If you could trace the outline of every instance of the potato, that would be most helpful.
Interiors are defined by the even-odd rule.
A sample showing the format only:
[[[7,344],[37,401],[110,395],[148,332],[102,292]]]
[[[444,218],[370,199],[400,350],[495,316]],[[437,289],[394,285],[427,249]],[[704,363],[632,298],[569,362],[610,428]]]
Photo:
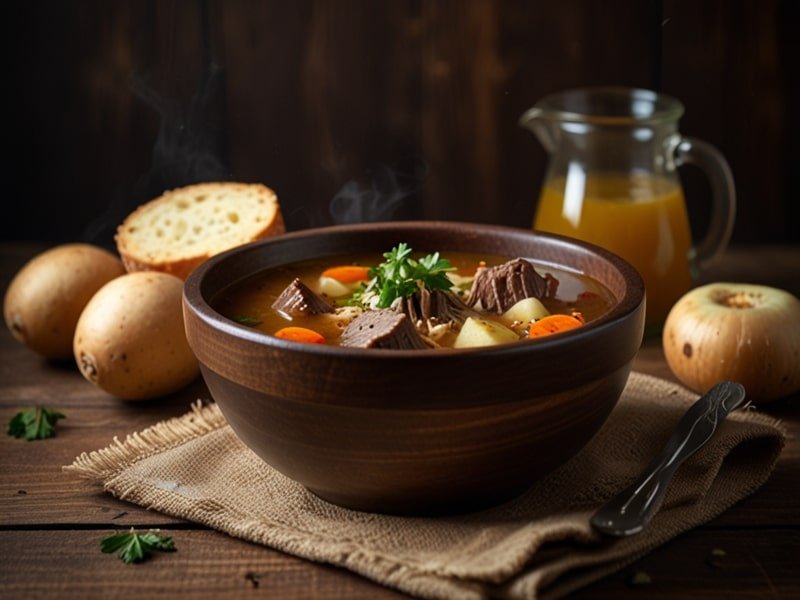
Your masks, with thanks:
[[[518,341],[520,338],[515,332],[499,323],[470,317],[466,319],[454,343],[455,348],[479,347],[484,346],[498,345]]]
[[[318,293],[322,294],[331,298],[335,298],[352,295],[353,289],[335,279],[328,277],[322,276],[319,278]]]
[[[5,321],[13,336],[34,351],[48,358],[67,358],[72,355],[73,337],[80,314],[95,292],[108,282],[125,272],[121,262],[112,254],[98,247],[86,244],[68,244],[53,248],[35,257],[25,265],[13,279],[6,293],[4,301],[4,315]]]
[[[169,274],[154,272],[135,272],[120,277],[103,286],[90,301],[80,317],[74,337],[74,356],[84,377],[105,391],[124,399],[143,399],[171,393],[190,383],[198,375],[198,364],[185,338],[182,311],[182,280]]]
[[[531,297],[519,301],[509,308],[501,317],[510,322],[518,321],[522,323],[527,324],[534,320],[540,319],[550,314],[544,305],[537,298]]]

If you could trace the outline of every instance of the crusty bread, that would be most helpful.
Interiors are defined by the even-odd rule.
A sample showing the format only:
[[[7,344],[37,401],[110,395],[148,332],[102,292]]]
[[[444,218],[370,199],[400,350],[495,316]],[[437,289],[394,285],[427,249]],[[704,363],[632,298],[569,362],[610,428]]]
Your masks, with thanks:
[[[192,270],[211,256],[233,247],[262,238],[283,233],[285,228],[277,197],[272,190],[263,185],[224,182],[197,184],[169,191],[136,209],[118,228],[115,238],[118,251],[127,270],[134,271],[150,270],[166,272],[185,279]]]

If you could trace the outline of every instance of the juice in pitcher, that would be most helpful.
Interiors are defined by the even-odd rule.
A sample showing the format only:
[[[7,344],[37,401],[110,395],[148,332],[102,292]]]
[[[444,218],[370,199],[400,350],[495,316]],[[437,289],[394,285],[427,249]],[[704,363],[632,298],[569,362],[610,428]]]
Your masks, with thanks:
[[[534,229],[566,235],[587,241],[605,248],[625,258],[639,271],[645,281],[647,296],[647,326],[651,329],[661,324],[672,306],[691,286],[689,259],[691,236],[683,195],[679,182],[650,174],[625,174],[593,172],[574,174],[549,180],[542,190],[534,223]]]

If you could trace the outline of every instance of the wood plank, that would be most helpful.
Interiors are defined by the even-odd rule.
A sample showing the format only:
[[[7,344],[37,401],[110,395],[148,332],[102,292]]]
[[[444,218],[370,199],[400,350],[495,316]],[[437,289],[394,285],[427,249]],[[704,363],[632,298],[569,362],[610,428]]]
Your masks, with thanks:
[[[194,597],[219,598],[260,596],[287,599],[322,598],[343,599],[398,599],[406,596],[371,583],[344,570],[316,564],[210,531],[176,531],[162,528],[163,534],[172,536],[178,549],[175,553],[161,554],[142,564],[127,565],[112,555],[101,554],[98,542],[113,531],[107,529],[98,531],[0,531],[0,588],[7,597],[132,597],[174,597],[190,593]]]
[[[547,158],[531,134],[518,127],[517,118],[543,95],[563,88],[609,82],[654,87],[658,51],[650,33],[658,34],[660,19],[655,3],[615,0],[602,6],[586,5],[577,10],[543,4],[533,10],[523,2],[497,4],[478,0],[423,3],[407,1],[379,4],[356,0],[344,3],[325,1],[285,3],[271,1],[257,4],[225,3],[223,14],[228,69],[229,115],[233,173],[240,179],[264,181],[277,189],[290,228],[331,223],[330,200],[349,181],[369,184],[369,169],[420,159],[428,167],[423,189],[408,196],[399,214],[406,217],[445,218],[530,226]],[[609,44],[608,30],[620,32],[626,44]],[[394,194],[383,190],[382,199],[387,202]]]
[[[143,429],[169,416],[176,416],[188,410],[188,403],[176,404],[170,414],[163,410],[140,411],[140,407],[119,405],[107,407],[66,407],[62,404],[48,402],[49,406],[58,407],[67,415],[67,419],[59,422],[57,436],[46,440],[31,442],[15,439],[5,435],[0,436],[0,523],[2,527],[17,526],[34,526],[44,524],[72,524],[105,526],[128,525],[163,525],[184,522],[119,500],[104,492],[102,488],[79,479],[75,474],[63,471],[62,467],[72,462],[80,453],[106,447],[112,442],[114,435],[124,439],[125,435]],[[0,407],[0,423],[4,427],[21,406],[8,404]]]
[[[733,237],[739,242],[800,239],[800,214],[795,203],[786,200],[797,196],[798,184],[794,168],[799,146],[795,135],[786,135],[799,124],[796,114],[797,86],[790,74],[798,71],[800,62],[796,32],[798,11],[796,2],[787,1],[747,2],[664,0],[663,5],[663,91],[682,99],[687,109],[681,125],[682,133],[708,141],[721,150],[730,164],[736,181],[739,208]],[[695,168],[683,172],[695,234],[702,234],[709,210],[708,184]]]
[[[201,379],[172,395],[146,401],[123,401],[94,386],[83,378],[74,362],[69,360],[59,361],[47,360],[27,350],[14,339],[4,327],[0,333],[0,406],[22,406],[38,403],[68,407],[117,407],[120,412],[120,424],[125,424],[130,418],[140,415],[161,418],[181,414],[191,402],[199,398],[208,398],[209,394]]]
[[[715,264],[706,272],[701,273],[700,283],[709,283],[715,281],[727,281],[753,283],[781,288],[800,298],[800,245],[759,245],[754,247],[736,246],[729,248],[717,264]]]
[[[229,114],[233,172],[238,179],[263,181],[277,191],[289,229],[329,224],[335,219],[330,210],[333,197],[350,181],[370,190],[375,170],[385,167],[398,169],[397,163],[419,158],[419,42],[425,31],[417,16],[417,3],[409,0],[387,3],[354,0],[347,2],[283,2],[272,0],[255,4],[239,2],[225,3],[223,12],[228,70]],[[381,188],[380,201],[388,203],[404,190]],[[403,206],[397,215],[415,216],[413,208]],[[406,200],[411,201],[419,183],[412,187]],[[337,221],[348,220],[345,214],[338,214]]]
[[[454,1],[422,3],[422,18],[427,34],[422,40],[422,155],[431,167],[424,198],[424,217],[488,222],[530,227],[548,158],[532,134],[516,125],[521,114],[546,94],[575,87],[609,84],[654,87],[659,58],[651,40],[658,38],[660,20],[655,3],[624,0],[576,5],[540,3],[532,10],[529,2]],[[610,42],[615,34],[625,39],[624,45]]]
[[[129,194],[136,179],[146,172],[158,123],[157,114],[137,100],[130,90],[130,81],[137,68],[131,47],[132,22],[131,5],[91,1],[81,8],[38,2],[19,5],[9,22],[8,31],[20,60],[14,62],[13,88],[18,91],[9,97],[14,104],[11,131],[14,148],[8,173],[15,200],[7,204],[11,214],[1,225],[4,239],[43,239],[57,241],[82,239],[88,224],[114,206],[125,215],[135,204]],[[105,232],[104,244],[110,242],[110,229]]]
[[[700,531],[688,532],[656,550],[627,568],[576,593],[574,598],[678,598],[693,597],[727,599],[732,597],[758,599],[769,597],[797,597],[800,591],[796,570],[796,553],[800,543],[800,531],[794,530],[725,530],[712,532]],[[632,578],[638,572],[646,573],[653,581],[648,585],[632,585]],[[725,557],[715,557],[710,554],[716,549],[725,552]]]
[[[219,177],[225,135],[232,161],[222,176],[274,185],[283,201],[291,228],[329,222],[329,200],[346,181],[363,177],[367,166],[413,154],[430,166],[426,187],[417,200],[418,215],[530,225],[547,157],[532,136],[515,125],[519,114],[547,93],[575,86],[611,84],[660,88],[681,98],[688,107],[682,130],[717,144],[731,161],[740,191],[740,215],[735,234],[739,241],[797,241],[800,230],[797,178],[792,167],[798,154],[798,96],[797,3],[790,0],[745,2],[666,0],[559,3],[406,0],[391,2],[308,0],[289,2],[214,2],[58,3],[37,0],[18,4],[9,16],[6,39],[16,58],[10,65],[12,95],[10,195],[26,201],[9,203],[10,217],[0,223],[4,238],[66,240],[80,239],[88,223],[106,211],[105,227],[93,228],[107,244],[114,227],[136,203],[188,178]],[[203,96],[200,74],[210,58],[225,67],[218,97],[191,136],[195,144],[163,151],[181,137],[176,107],[189,105],[191,93]],[[132,81],[145,82],[154,90],[173,136],[158,139],[161,115],[131,90]],[[690,184],[694,214],[708,213],[704,189]]]
[[[0,566],[0,582],[4,591],[11,596],[85,596],[103,597],[136,594],[146,597],[185,594],[204,597],[241,597],[256,593],[282,598],[400,598],[405,596],[343,570],[306,561],[209,531],[186,531],[163,529],[163,534],[173,536],[178,552],[159,555],[147,562],[131,566],[99,551],[99,540],[112,531],[0,531],[0,555],[5,557]],[[796,572],[795,553],[800,541],[798,530],[771,530],[729,530],[714,532],[713,538],[706,532],[690,532],[661,547],[629,567],[578,592],[575,598],[641,598],[643,594],[655,598],[681,597],[688,592],[704,598],[760,598],[772,596],[791,597],[800,593]],[[646,573],[653,581],[648,586],[631,586],[631,576],[638,571]],[[725,551],[725,557],[711,557],[713,549]]]

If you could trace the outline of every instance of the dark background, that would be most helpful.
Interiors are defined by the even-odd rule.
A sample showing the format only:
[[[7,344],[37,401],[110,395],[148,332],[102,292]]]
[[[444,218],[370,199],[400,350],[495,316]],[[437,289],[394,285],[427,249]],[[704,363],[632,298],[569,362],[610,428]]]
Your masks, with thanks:
[[[800,239],[800,43],[800,2],[704,0],[500,1],[456,0],[271,0],[262,2],[183,0],[45,2],[40,0],[8,3],[4,20],[7,66],[2,240],[89,241],[110,245],[114,228],[134,207],[169,188],[203,180],[227,179],[264,182],[277,191],[290,229],[368,218],[442,218],[530,226],[547,157],[533,135],[516,125],[520,114],[547,93],[578,86],[609,84],[644,87],[673,94],[687,106],[680,130],[716,145],[729,160],[737,183],[739,211],[733,239],[735,243],[796,242]],[[689,166],[683,172],[695,234],[704,231],[709,204],[707,183]]]

